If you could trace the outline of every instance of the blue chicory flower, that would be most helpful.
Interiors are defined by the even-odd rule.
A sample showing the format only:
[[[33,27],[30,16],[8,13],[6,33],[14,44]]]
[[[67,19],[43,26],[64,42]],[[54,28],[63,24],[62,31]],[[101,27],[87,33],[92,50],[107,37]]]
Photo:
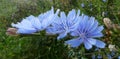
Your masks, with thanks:
[[[48,11],[43,14],[41,14],[37,17],[35,17],[32,15],[31,15],[28,17],[27,17],[24,19],[19,23],[19,22],[16,24],[12,23],[12,26],[18,29],[17,32],[17,33],[24,34],[31,34],[36,32],[39,31],[43,30],[52,23],[53,19],[56,17],[59,12],[59,8],[55,14],[54,11],[53,7],[52,6],[51,10]]]
[[[76,30],[75,30],[70,33],[72,37],[73,36],[78,37],[67,41],[65,42],[70,45],[72,46],[70,47],[76,47],[81,46],[79,45],[83,43],[86,49],[91,49],[92,47],[92,45],[97,46],[99,48],[104,48],[105,47],[105,43],[99,40],[93,39],[95,38],[99,37],[98,38],[103,36],[104,35],[100,32],[103,30],[103,26],[98,26],[98,24],[97,19],[96,21],[94,17],[89,17],[85,15],[82,15],[81,18],[80,16],[78,20],[81,20],[79,24],[79,25]]]
[[[60,17],[57,16],[51,26],[46,29],[46,32],[49,34],[58,34],[60,35],[56,38],[59,39],[64,38],[67,34],[68,33],[71,31],[74,31],[77,27],[79,23],[79,18],[78,20],[80,12],[80,11],[79,9],[77,15],[76,12],[73,8],[68,14],[67,17],[64,12],[62,12],[60,13]]]
[[[26,18],[27,19],[23,19],[19,24],[19,22],[16,24],[12,23],[12,26],[17,28],[17,30],[18,28],[17,33],[26,34],[28,34],[33,33],[37,31],[33,26],[33,25],[30,20],[34,20],[33,21],[37,19],[38,21],[37,17],[36,19],[32,19],[32,18],[29,20]],[[33,17],[34,16],[30,16],[27,18],[32,17]]]

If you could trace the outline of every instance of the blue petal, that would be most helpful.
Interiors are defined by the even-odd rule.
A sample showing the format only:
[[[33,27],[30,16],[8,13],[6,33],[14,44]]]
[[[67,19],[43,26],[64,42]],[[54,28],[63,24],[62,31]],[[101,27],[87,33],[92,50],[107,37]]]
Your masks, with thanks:
[[[103,26],[99,26],[95,31],[96,32],[100,32],[105,28]]]
[[[104,35],[101,33],[97,33],[93,34],[87,35],[87,37],[102,37]]]
[[[12,27],[21,28],[20,25],[21,27],[21,23],[17,23],[17,24],[12,23],[11,25]]]
[[[50,25],[53,21],[52,18],[53,20],[54,15],[52,14],[48,16],[47,15],[46,20],[45,18],[42,22],[42,27],[45,28]]]
[[[88,30],[90,26],[92,21],[89,19],[90,20],[85,20],[87,21],[85,27],[84,32],[89,32],[89,30]],[[90,18],[89,16],[88,18]]]
[[[54,11],[53,10],[49,11],[50,13],[49,14],[45,13],[47,14],[46,18],[44,18],[44,20],[42,22],[43,29],[44,29],[54,22],[57,18],[58,20],[58,15],[57,15],[59,12],[59,8],[54,15]]]
[[[38,29],[38,31],[42,29],[41,26],[42,28],[42,26],[38,18],[35,18],[33,22],[33,26],[37,29]]]
[[[25,19],[24,19],[20,22],[22,23],[14,24],[15,23],[10,24],[14,27],[19,28],[27,27],[25,28],[32,28],[33,27],[30,21],[29,21]]]
[[[34,17],[32,19],[31,17],[31,22],[34,28],[38,29],[38,31],[42,29],[41,26],[41,24],[38,18]]]
[[[89,38],[87,39],[90,44],[95,45],[96,43],[96,39]]]
[[[94,33],[96,34],[92,34],[88,37],[102,37],[104,35],[101,33]]]
[[[85,23],[86,19],[84,19],[84,16],[81,16],[80,19],[82,20],[79,25],[80,25],[79,28],[80,31],[81,29],[82,33],[85,27]]]
[[[36,30],[34,29],[28,29],[20,28],[22,29],[19,29],[18,28],[17,33],[24,34],[31,34],[36,32]]]
[[[88,30],[89,31],[92,29],[95,24],[95,18],[94,17],[90,17],[90,20],[87,22],[89,23]]]
[[[86,26],[87,21],[88,23],[88,19],[89,17],[85,15],[84,15],[81,17],[82,21],[81,20],[80,25],[79,29],[81,32],[85,32]]]
[[[34,18],[36,18],[32,15],[31,15],[27,17],[26,16],[26,20],[30,21]]]
[[[58,17],[59,9],[57,10],[55,14],[54,15],[54,11],[53,6],[50,11],[45,12],[44,14],[40,14],[38,17],[41,23],[43,29],[47,29],[45,28],[48,27],[52,22],[53,24],[54,19],[56,19],[57,15]]]
[[[79,18],[80,10],[78,10],[77,15],[74,9],[71,11],[70,11],[67,17],[67,24],[68,26],[72,28],[77,26],[76,25],[78,22],[79,24],[80,19],[77,18]],[[71,27],[71,26],[72,26],[73,27]]]
[[[100,27],[96,28],[97,29],[91,32],[89,32],[85,35],[87,35],[87,37],[102,37],[104,35],[100,32],[103,30],[103,26],[98,26]]]
[[[62,23],[64,26],[65,27],[67,27],[67,21],[66,16],[64,12],[61,12],[60,15],[60,19]]]
[[[103,42],[99,40],[96,40],[96,42],[95,46],[99,47],[100,48],[104,48],[106,44]]]
[[[77,14],[75,18],[75,19],[70,20],[74,23],[75,23],[81,19],[78,20],[80,14],[80,10],[78,10]]]
[[[67,44],[71,45],[71,47],[76,47],[80,46],[80,45],[83,41],[83,39],[77,38],[76,39],[72,39],[65,42]]]
[[[70,11],[69,12],[67,16],[67,25],[70,27],[77,23],[77,21],[80,21],[77,19],[80,13],[79,10],[77,14],[76,15],[76,11],[73,9]]]
[[[84,40],[84,45],[86,49],[91,49],[92,48],[92,44],[90,43],[86,40]]]
[[[57,9],[56,13],[54,14],[57,15],[58,15],[58,14],[60,10],[61,9]]]
[[[65,32],[63,31],[65,30],[60,30],[59,28],[59,30],[53,27],[48,27],[46,30],[47,33],[50,34],[57,34]]]
[[[90,25],[90,28],[87,30],[90,32],[94,31],[98,26],[98,24],[97,20],[95,20],[93,25]],[[91,24],[92,24],[92,23],[91,22]]]
[[[58,40],[63,38],[68,34],[66,32],[59,34],[59,36],[57,38]]]
[[[99,26],[93,31],[87,32],[90,34],[95,33],[99,33],[104,29],[103,26]]]
[[[41,22],[45,19],[47,15],[45,17],[45,15],[41,13],[38,17],[39,21]]]
[[[48,27],[46,30],[46,33],[49,34],[58,34],[56,32],[57,30],[56,29],[52,27]]]
[[[57,24],[62,24],[61,19],[60,20],[59,16],[56,16],[52,24],[52,25]]]
[[[67,20],[71,20],[70,21],[74,19],[75,19],[76,15],[75,9],[71,9],[73,10],[69,11],[67,18]]]
[[[60,16],[62,19],[60,20],[66,20],[66,16],[64,12],[62,12],[61,11]]]
[[[84,15],[83,19],[83,23],[82,24],[81,23],[82,27],[81,31],[83,32],[86,32],[87,30],[87,26],[89,25],[88,20],[89,22],[89,17],[85,15]]]
[[[73,36],[79,36],[79,33],[76,31],[72,32],[70,32],[70,35]]]
[[[74,31],[78,28],[81,21],[79,18],[81,17],[77,18],[78,21],[70,27],[70,31]]]

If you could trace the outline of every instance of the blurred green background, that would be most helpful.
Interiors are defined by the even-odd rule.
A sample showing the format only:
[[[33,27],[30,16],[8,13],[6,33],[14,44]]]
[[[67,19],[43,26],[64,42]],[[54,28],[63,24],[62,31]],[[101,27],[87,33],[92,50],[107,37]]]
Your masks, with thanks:
[[[64,40],[58,41],[55,38],[57,37],[46,36],[42,31],[40,36],[32,36],[22,35],[15,37],[17,36],[10,36],[6,35],[6,32],[7,28],[11,27],[11,23],[13,22],[15,23],[20,21],[24,18],[29,16],[30,15],[38,16],[39,14],[47,11],[51,9],[51,6],[53,6],[55,10],[58,9],[59,9],[66,12],[66,14],[72,9],[76,9],[76,10],[80,9],[82,14],[83,13],[87,15],[92,16],[93,16],[99,21],[101,25],[104,25],[103,18],[107,17],[111,20],[113,24],[118,24],[116,25],[120,26],[120,0],[82,0],[0,0],[0,59],[82,59],[80,58],[87,59],[91,59],[91,55],[94,54],[97,56],[99,54],[103,55],[103,59],[107,59],[106,55],[107,53],[111,53],[108,48],[108,45],[111,44],[115,45],[117,50],[116,52],[115,50],[115,54],[114,58],[118,58],[116,57],[120,55],[120,29],[112,28],[114,29],[107,29],[105,26],[104,26],[105,28],[103,32],[104,33],[104,37],[100,40],[102,40],[107,44],[105,49],[102,49],[91,54],[95,49],[95,48],[89,51],[82,48],[83,47],[72,49],[74,48],[68,48],[68,47],[64,45]],[[105,33],[108,32],[105,30],[109,30],[110,34]],[[69,39],[70,37],[66,38],[64,39]],[[89,57],[87,56],[90,55]],[[86,54],[87,53],[89,54]]]

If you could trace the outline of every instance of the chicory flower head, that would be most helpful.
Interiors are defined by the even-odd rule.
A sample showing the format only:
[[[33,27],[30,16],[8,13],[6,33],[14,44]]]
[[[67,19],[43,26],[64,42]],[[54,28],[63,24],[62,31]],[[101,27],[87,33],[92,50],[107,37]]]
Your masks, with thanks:
[[[34,23],[30,21],[35,21],[39,19],[35,18],[37,19],[34,18],[33,20],[33,16],[29,16],[28,18],[24,19],[20,22],[19,22],[16,24],[12,23],[12,26],[16,28],[17,28],[17,33],[24,34],[30,34],[36,32],[37,30],[33,25],[32,23]],[[27,19],[30,18],[32,19]]]
[[[48,11],[44,13],[39,15],[38,17],[33,17],[35,16],[31,15],[28,17],[27,17],[20,22],[19,22],[16,24],[12,23],[12,26],[18,29],[17,32],[17,33],[26,34],[31,34],[35,32],[43,30],[52,23],[53,19],[56,17],[59,12],[59,8],[55,14],[54,11],[53,7],[52,6],[51,10]]]
[[[56,38],[59,39],[64,38],[67,34],[68,33],[75,30],[77,27],[79,23],[79,18],[78,20],[80,12],[80,11],[79,9],[76,15],[76,11],[74,9],[70,11],[69,12],[67,16],[66,16],[64,12],[62,12],[60,13],[60,17],[57,16],[54,20],[54,21],[51,25],[51,26],[46,29],[46,32],[49,34],[58,34],[60,35]]]
[[[94,39],[97,38],[104,36],[103,35],[101,32],[103,30],[103,26],[98,26],[98,24],[97,19],[96,21],[94,17],[89,17],[85,15],[83,15],[79,17],[79,20],[81,20],[79,24],[79,25],[76,30],[75,30],[70,33],[72,37],[73,36],[74,36],[78,37],[67,41],[66,42],[66,43],[71,45],[71,47],[76,47],[81,46],[79,45],[83,43],[86,49],[91,49],[93,44],[95,46],[96,46],[100,48],[104,48],[105,47],[105,43],[99,40]]]

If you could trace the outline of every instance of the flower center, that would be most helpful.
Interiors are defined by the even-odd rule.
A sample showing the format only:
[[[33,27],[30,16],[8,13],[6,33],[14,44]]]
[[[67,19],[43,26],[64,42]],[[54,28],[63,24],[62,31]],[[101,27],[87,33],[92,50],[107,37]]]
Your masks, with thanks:
[[[80,38],[86,38],[85,33],[81,33],[80,36]]]

